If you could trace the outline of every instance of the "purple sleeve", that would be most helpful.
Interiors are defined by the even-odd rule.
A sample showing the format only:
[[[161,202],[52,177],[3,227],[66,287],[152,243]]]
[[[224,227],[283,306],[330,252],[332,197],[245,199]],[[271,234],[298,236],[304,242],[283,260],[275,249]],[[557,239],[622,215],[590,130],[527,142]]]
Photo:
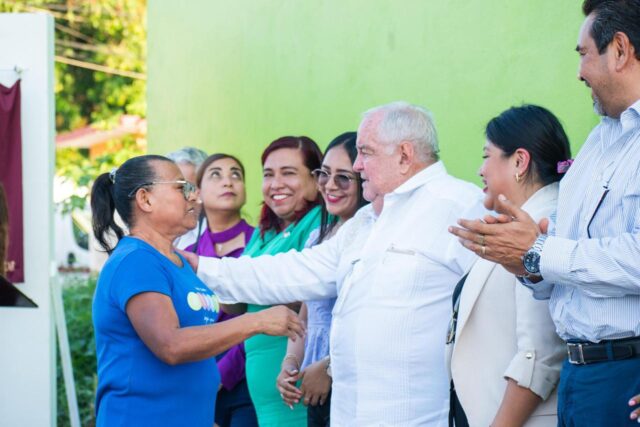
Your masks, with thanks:
[[[244,344],[242,342],[228,350],[226,354],[218,361],[218,368],[220,373],[222,386],[227,390],[231,390],[240,382],[245,378],[245,357]]]

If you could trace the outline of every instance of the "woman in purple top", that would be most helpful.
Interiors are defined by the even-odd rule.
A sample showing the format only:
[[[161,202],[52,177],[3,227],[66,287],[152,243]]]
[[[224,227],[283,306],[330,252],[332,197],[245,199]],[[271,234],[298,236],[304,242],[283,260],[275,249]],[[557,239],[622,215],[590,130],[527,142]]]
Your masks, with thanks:
[[[197,173],[196,180],[203,205],[203,213],[198,225],[199,229],[197,242],[185,249],[200,255],[215,257],[239,257],[252,236],[254,229],[241,218],[241,209],[246,200],[243,165],[237,158],[226,154],[213,154],[204,161]],[[245,377],[245,359],[244,344],[240,343],[218,357],[217,361],[221,382],[216,402],[215,422],[219,427],[235,426],[257,426],[256,414],[249,394]],[[236,316],[221,311],[218,321],[224,321]]]

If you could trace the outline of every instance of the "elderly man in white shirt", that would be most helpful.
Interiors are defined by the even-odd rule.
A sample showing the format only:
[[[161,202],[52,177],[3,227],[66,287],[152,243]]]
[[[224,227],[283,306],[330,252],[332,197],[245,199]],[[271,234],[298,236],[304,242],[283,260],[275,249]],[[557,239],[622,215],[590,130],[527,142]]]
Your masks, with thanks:
[[[475,186],[448,175],[438,156],[437,136],[430,114],[422,108],[402,102],[396,102],[366,111],[358,131],[358,156],[353,167],[362,176],[364,197],[371,202],[340,228],[335,237],[313,248],[257,258],[219,259],[200,257],[199,264],[192,258],[200,276],[217,294],[221,301],[267,304],[336,297],[330,341],[330,361],[333,380],[331,423],[337,426],[446,426],[448,410],[448,381],[443,358],[446,331],[451,309],[451,295],[456,283],[475,261],[475,255],[465,250],[446,230],[462,213],[483,215],[480,190]]]

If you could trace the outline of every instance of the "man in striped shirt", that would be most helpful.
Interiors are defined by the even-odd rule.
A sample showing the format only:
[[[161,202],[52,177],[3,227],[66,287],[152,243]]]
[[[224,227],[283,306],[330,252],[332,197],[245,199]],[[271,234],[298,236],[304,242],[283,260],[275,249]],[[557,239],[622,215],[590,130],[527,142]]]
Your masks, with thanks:
[[[452,227],[450,231],[461,238],[464,246],[486,259],[499,263],[521,278],[522,282],[533,290],[534,298],[549,298],[550,309],[558,333],[567,343],[568,358],[563,367],[559,388],[559,426],[619,426],[637,424],[628,416],[627,401],[640,390],[640,0],[585,0],[582,7],[585,15],[576,50],[580,56],[579,78],[591,91],[595,111],[603,117],[601,123],[592,131],[561,184],[556,217],[537,224],[526,214],[503,197],[498,216],[473,221],[460,220],[461,228]]]

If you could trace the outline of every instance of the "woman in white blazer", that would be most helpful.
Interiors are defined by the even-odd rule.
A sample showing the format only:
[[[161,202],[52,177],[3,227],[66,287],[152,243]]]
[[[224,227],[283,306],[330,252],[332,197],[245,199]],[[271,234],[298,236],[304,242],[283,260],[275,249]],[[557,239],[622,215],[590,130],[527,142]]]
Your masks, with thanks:
[[[479,258],[454,295],[454,318],[447,345],[447,354],[452,380],[451,425],[480,427],[557,426],[555,391],[564,354],[563,343],[556,334],[546,301],[535,300],[528,289],[519,283],[516,277],[497,264]],[[570,148],[565,132],[556,117],[545,108],[530,105],[508,109],[487,124],[482,168],[478,171],[485,185],[485,207],[493,211],[496,198],[502,194],[519,205],[536,220],[549,217],[555,209],[559,181],[569,164]]]

